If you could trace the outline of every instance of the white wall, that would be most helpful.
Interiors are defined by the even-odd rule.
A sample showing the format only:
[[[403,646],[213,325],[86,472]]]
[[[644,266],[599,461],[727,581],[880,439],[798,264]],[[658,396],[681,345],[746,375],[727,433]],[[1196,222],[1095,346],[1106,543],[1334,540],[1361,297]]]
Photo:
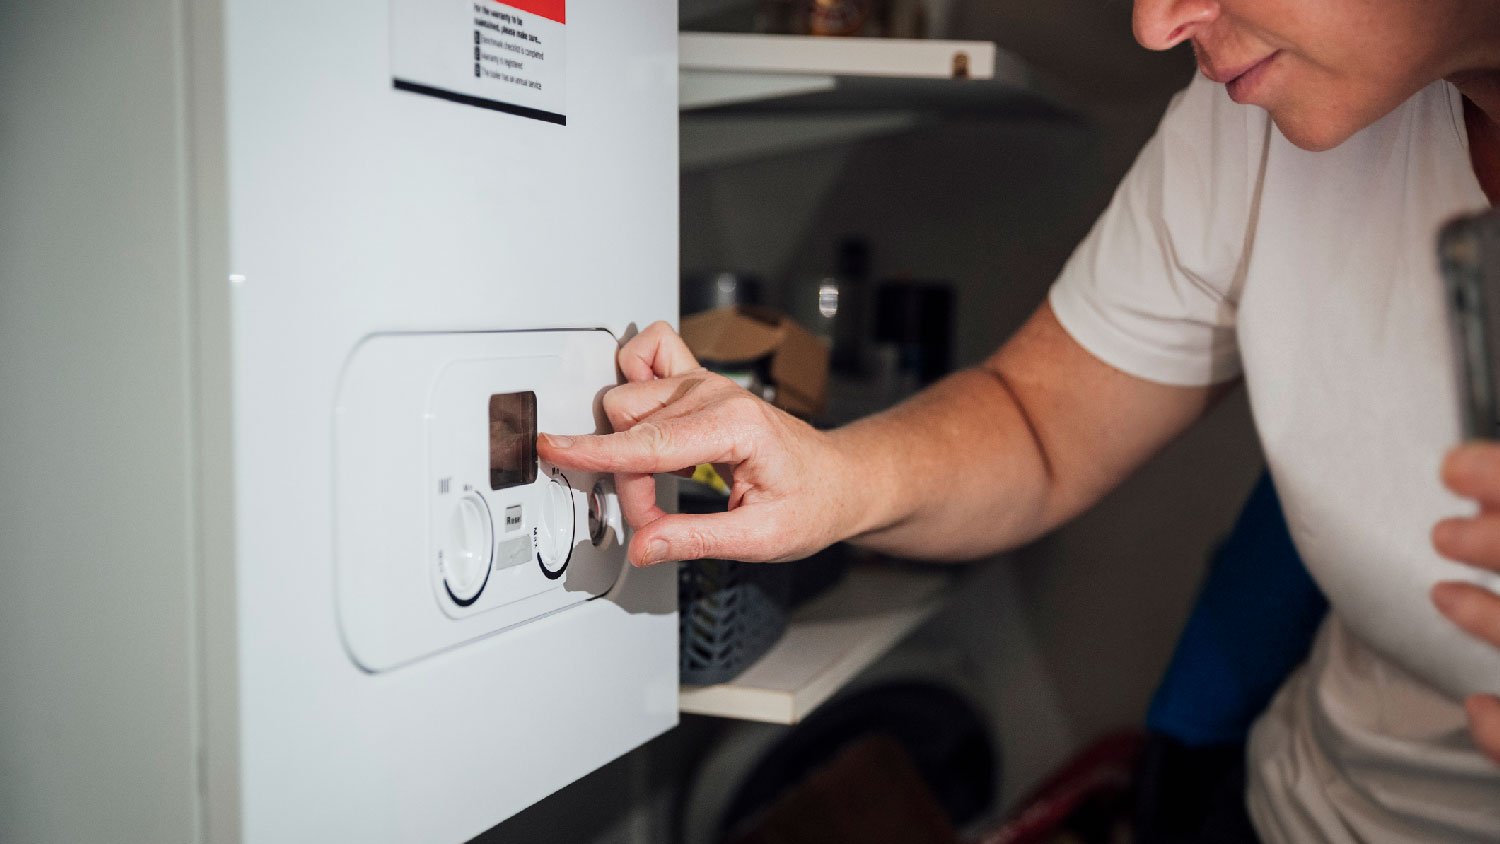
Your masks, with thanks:
[[[185,443],[193,438],[186,242],[182,239],[186,189],[180,4],[163,0],[141,0],[98,19],[61,5],[0,0],[0,247],[0,842],[189,841],[198,835],[195,770],[194,605],[193,467]]]

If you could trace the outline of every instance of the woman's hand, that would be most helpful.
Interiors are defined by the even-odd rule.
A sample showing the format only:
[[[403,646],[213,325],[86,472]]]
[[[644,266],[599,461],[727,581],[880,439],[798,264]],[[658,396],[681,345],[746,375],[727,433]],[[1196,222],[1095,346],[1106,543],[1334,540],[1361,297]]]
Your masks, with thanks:
[[[1433,529],[1433,545],[1444,557],[1500,574],[1500,444],[1477,442],[1464,445],[1449,453],[1442,469],[1443,481],[1455,494],[1478,501],[1480,511],[1475,517],[1443,519]],[[1467,633],[1500,649],[1500,596],[1476,584],[1464,582],[1443,582],[1433,588],[1431,598],[1441,612]],[[1495,762],[1500,763],[1500,696],[1477,693],[1465,701],[1471,732],[1478,747]]]
[[[636,566],[709,557],[761,562],[799,559],[841,538],[839,528],[850,523],[849,502],[836,488],[850,474],[829,436],[766,403],[727,379],[701,367],[680,337],[665,323],[657,322],[626,343],[619,352],[619,365],[628,383],[606,393],[602,403],[615,434],[585,436],[538,436],[538,451],[545,460],[564,467],[615,473],[623,514],[635,531],[627,556]],[[654,473],[687,471],[702,463],[713,463],[731,487],[727,513],[704,515],[668,514],[656,505]]]

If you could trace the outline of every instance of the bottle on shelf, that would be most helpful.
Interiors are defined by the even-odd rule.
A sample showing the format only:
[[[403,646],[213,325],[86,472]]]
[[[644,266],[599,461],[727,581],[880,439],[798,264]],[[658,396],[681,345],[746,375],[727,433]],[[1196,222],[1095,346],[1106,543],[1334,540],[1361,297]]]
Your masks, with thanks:
[[[866,239],[856,236],[846,236],[839,242],[833,273],[795,279],[787,288],[786,310],[789,315],[826,343],[830,349],[830,371],[836,375],[858,377],[865,369],[865,340],[869,332],[867,303],[870,271],[870,251]]]
[[[937,380],[952,371],[956,307],[956,295],[951,282],[901,278],[884,281],[876,291],[873,325],[873,343],[881,374],[892,385],[897,399]]]
[[[762,0],[757,8],[756,23],[757,31],[774,34],[792,34],[839,37],[851,36],[905,38],[921,38],[927,35],[927,10],[925,0]]]

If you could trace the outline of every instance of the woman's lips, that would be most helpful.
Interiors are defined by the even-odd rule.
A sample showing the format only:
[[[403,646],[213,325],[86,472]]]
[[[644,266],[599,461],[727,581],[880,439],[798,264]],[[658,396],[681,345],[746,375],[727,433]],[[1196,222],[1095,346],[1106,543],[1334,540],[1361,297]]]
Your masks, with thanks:
[[[1211,80],[1225,85],[1230,98],[1238,103],[1244,104],[1252,101],[1257,89],[1265,77],[1270,66],[1277,57],[1280,51],[1275,51],[1259,60],[1233,68],[1227,71],[1220,71],[1207,64],[1200,64],[1201,71]]]

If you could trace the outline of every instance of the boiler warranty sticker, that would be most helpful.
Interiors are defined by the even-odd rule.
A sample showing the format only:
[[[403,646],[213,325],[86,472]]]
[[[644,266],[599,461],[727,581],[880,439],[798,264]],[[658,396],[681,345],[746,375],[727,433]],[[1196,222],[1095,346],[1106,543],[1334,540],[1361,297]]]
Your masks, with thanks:
[[[566,0],[443,0],[391,0],[393,81],[397,89],[561,125],[566,125]]]

